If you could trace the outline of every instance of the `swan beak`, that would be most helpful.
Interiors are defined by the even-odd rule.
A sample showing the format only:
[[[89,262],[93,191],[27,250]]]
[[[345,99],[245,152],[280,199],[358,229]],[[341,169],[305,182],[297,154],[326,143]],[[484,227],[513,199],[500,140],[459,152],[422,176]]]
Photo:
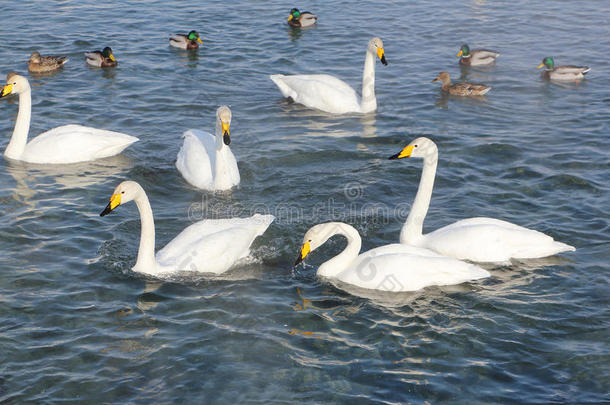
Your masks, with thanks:
[[[291,14],[290,14],[287,20],[287,21],[291,21],[293,19],[293,15]]]
[[[202,42],[201,38],[198,37],[197,40],[198,43],[203,44],[203,40]]]
[[[299,254],[295,262],[294,266],[296,266],[302,262],[307,256],[310,252],[310,242],[308,241],[303,244],[303,245]]]
[[[114,63],[116,60],[113,54],[111,53],[110,53],[109,57]]]
[[[536,69],[539,69],[543,67],[544,67],[544,63],[542,63],[536,67],[538,68]]]
[[[113,194],[111,197],[110,201],[103,211],[100,214],[102,217],[108,214],[118,206],[121,202],[121,194]]]
[[[387,65],[388,64],[385,58],[384,51],[384,50],[385,49],[377,47],[377,54],[381,61],[383,65]]]
[[[406,158],[410,157],[413,151],[414,147],[413,145],[408,145],[400,152],[390,157],[389,156],[389,160],[393,160],[397,159]]]
[[[0,98],[4,97],[12,93],[13,88],[13,84],[8,84],[4,86],[0,95]]]
[[[223,140],[223,141],[225,145],[229,145],[230,143],[230,132],[229,128],[230,124],[228,123],[222,122]]]
[[[461,57],[463,55],[463,51],[461,50],[457,53],[456,57]]]

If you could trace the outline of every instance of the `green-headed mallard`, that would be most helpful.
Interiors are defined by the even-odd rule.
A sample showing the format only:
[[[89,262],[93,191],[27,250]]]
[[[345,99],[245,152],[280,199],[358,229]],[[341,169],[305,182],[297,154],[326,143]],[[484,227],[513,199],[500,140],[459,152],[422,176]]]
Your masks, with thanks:
[[[555,66],[553,58],[549,57],[545,57],[540,65],[538,65],[538,69],[545,67],[542,73],[543,77],[547,79],[568,81],[584,79],[585,74],[590,71],[590,68],[586,66],[577,66],[569,65]]]
[[[481,96],[486,94],[491,88],[490,86],[465,82],[451,84],[450,76],[448,72],[440,72],[436,78],[431,82],[441,81],[442,83],[441,89],[446,92],[452,95],[463,96]]]
[[[199,44],[203,44],[199,34],[197,31],[192,30],[187,35],[179,34],[172,34],[169,40],[171,46],[183,49],[190,50],[199,49]]]
[[[296,27],[306,27],[313,26],[317,20],[317,16],[311,13],[306,11],[305,12],[301,12],[296,8],[291,9],[290,14],[287,20],[289,25]]]
[[[41,56],[39,52],[33,52],[30,57],[28,64],[28,70],[33,73],[41,73],[50,72],[60,68],[68,61],[67,57],[59,56]]]
[[[106,47],[101,51],[96,51],[85,53],[87,63],[92,66],[99,67],[115,67],[118,63],[114,56],[110,47]]]
[[[463,44],[460,50],[456,56],[460,57],[460,64],[468,66],[474,66],[487,65],[493,63],[500,54],[497,52],[492,50],[480,49],[471,50],[467,44]]]

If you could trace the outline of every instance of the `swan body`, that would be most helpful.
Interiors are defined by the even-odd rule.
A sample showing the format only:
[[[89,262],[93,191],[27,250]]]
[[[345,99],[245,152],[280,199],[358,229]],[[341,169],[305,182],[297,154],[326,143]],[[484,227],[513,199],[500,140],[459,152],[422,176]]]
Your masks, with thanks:
[[[185,35],[181,34],[172,34],[169,39],[170,46],[187,50],[194,50],[199,48],[199,44],[203,44],[198,32],[194,30]]]
[[[95,67],[116,67],[118,64],[118,62],[114,56],[110,47],[105,47],[102,51],[98,51],[100,50],[85,53],[87,65],[88,64]]]
[[[145,192],[138,183],[131,181],[124,181],[117,186],[114,191],[109,203],[99,216],[105,216],[118,206],[130,201],[134,200],[140,214],[141,230],[139,249],[136,263],[132,269],[137,272],[157,276],[161,274],[179,271],[188,271],[219,274],[228,270],[239,260],[246,257],[250,254],[250,246],[256,237],[262,235],[274,219],[273,215],[263,215],[257,214],[248,218],[239,218],[208,220],[199,221],[187,227],[155,255],[155,228],[152,210]]]
[[[28,64],[28,70],[33,73],[43,73],[50,72],[56,70],[60,68],[68,61],[68,57],[58,56],[41,56],[39,52],[33,52],[30,57]]]
[[[121,133],[76,125],[67,125],[58,127],[43,133],[27,143],[31,113],[31,89],[27,79],[15,73],[10,73],[0,95],[2,97],[12,94],[19,94],[19,110],[13,134],[4,154],[8,158],[32,163],[49,164],[61,164],[88,161],[111,156],[121,153],[127,146],[139,140],[138,138]]]
[[[302,27],[300,28],[310,27],[316,24],[318,17],[312,13],[307,11],[302,12],[295,8],[290,10],[290,14],[287,20],[288,24],[294,27]]]
[[[450,78],[449,72],[440,72],[438,76],[431,82],[441,81],[442,83],[441,90],[452,95],[463,96],[481,96],[486,94],[491,88],[490,86],[465,82],[461,82],[452,84]]]
[[[475,265],[444,256],[427,249],[399,244],[392,244],[379,247],[360,254],[361,239],[356,229],[349,225],[338,221],[315,225],[305,234],[300,252],[295,265],[301,262],[313,251],[322,245],[331,237],[338,234],[347,238],[347,245],[343,252],[319,266],[317,273],[319,276],[337,280],[362,288],[383,291],[398,292],[415,291],[430,286],[452,285],[488,277],[490,273]]]
[[[456,56],[460,58],[459,64],[467,66],[477,66],[488,65],[494,63],[496,58],[501,54],[493,50],[481,49],[477,49],[471,50],[467,44],[463,44],[460,50]]]
[[[230,134],[231,110],[226,106],[222,106],[217,109],[216,130],[216,135],[193,129],[186,131],[183,136],[183,144],[177,156],[176,167],[188,183],[197,188],[213,191],[228,190],[240,183],[240,176],[235,156],[230,149]]]
[[[546,68],[542,71],[542,75],[545,79],[563,81],[572,81],[584,79],[584,75],[590,71],[590,68],[585,66],[577,66],[569,65],[555,66],[553,58],[549,57],[545,57],[540,65],[538,65],[538,69],[545,67]]]
[[[551,237],[540,232],[497,219],[480,217],[461,220],[425,235],[422,234],[423,224],[430,202],[438,158],[438,152],[436,144],[428,138],[421,137],[414,140],[399,153],[389,158],[396,159],[411,157],[419,157],[424,159],[424,166],[417,195],[400,235],[400,243],[433,250],[441,254],[463,260],[478,262],[494,262],[505,263],[513,259],[530,259],[550,256],[561,252],[576,250],[572,246],[556,241]]]
[[[325,74],[311,75],[271,75],[270,79],[277,85],[284,97],[290,98],[295,102],[306,106],[333,114],[341,114],[353,112],[360,113],[368,113],[376,110],[377,106],[374,87],[375,79],[375,55],[377,55],[383,64],[388,65],[384,55],[383,42],[378,38],[374,38],[369,41],[366,53],[362,82],[362,96],[361,100],[353,88],[343,81],[333,76]]]

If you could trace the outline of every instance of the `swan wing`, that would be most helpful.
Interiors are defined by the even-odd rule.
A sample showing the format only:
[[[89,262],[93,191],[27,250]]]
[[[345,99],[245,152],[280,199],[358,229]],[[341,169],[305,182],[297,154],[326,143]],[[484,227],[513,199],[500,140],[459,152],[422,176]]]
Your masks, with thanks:
[[[356,258],[349,268],[337,275],[337,278],[344,282],[363,288],[385,291],[396,292],[415,291],[430,286],[452,285],[488,277],[490,273],[475,265],[440,255],[427,249],[397,244],[392,244],[367,251]]]
[[[76,125],[65,125],[47,131],[32,139],[26,146],[21,160],[36,163],[51,163],[56,164],[88,161],[111,156],[118,154],[131,144],[139,140],[135,137],[117,132]]]
[[[324,74],[318,75],[271,75],[270,78],[278,87],[284,96],[292,99],[297,103],[313,108],[332,113],[360,112],[361,109],[358,96],[354,89],[343,81],[333,76]]]
[[[215,161],[214,144],[214,136],[207,132],[190,129],[183,134],[184,141],[182,146],[177,155],[176,166],[179,171],[187,182],[195,187],[202,189],[212,189],[214,181],[212,170]]]
[[[200,221],[191,225],[185,229],[156,254],[157,261],[165,271],[194,271],[220,274],[231,268],[238,260],[248,256],[250,252],[249,248],[256,237],[262,235],[275,218],[270,215],[257,214],[248,218],[238,218],[207,220]]]
[[[513,258],[520,259],[546,257],[563,251],[574,250],[571,246],[556,241],[551,237],[540,232],[504,221],[491,218],[470,218],[449,225],[424,236],[424,246],[434,250],[444,255],[479,262],[505,262]]]

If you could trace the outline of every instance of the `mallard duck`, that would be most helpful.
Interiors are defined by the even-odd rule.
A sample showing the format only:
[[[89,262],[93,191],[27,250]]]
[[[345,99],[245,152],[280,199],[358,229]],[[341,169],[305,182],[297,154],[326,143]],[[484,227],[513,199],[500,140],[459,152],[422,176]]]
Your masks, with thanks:
[[[441,81],[442,83],[441,89],[446,92],[452,95],[463,96],[479,96],[484,95],[492,88],[489,86],[465,82],[451,84],[450,76],[448,72],[440,72],[436,78],[431,82]]]
[[[290,14],[287,20],[289,25],[296,27],[307,27],[311,26],[315,24],[317,20],[317,16],[309,12],[300,12],[296,7],[290,10]]]
[[[494,62],[496,58],[500,55],[498,52],[492,50],[480,49],[471,50],[467,44],[463,44],[460,50],[456,56],[461,57],[460,64],[468,66],[488,65]]]
[[[183,49],[190,50],[199,49],[199,44],[203,44],[199,34],[197,31],[192,30],[187,35],[179,34],[172,34],[169,40],[171,46]]]
[[[114,67],[118,65],[118,63],[114,56],[110,47],[106,47],[101,51],[96,51],[85,53],[87,63],[92,66],[99,67]]]
[[[35,73],[41,73],[53,71],[61,67],[68,61],[67,57],[59,56],[41,56],[39,52],[33,52],[30,57],[28,64],[28,71]]]
[[[556,80],[562,80],[567,81],[584,79],[584,75],[590,71],[590,68],[586,66],[577,66],[569,65],[555,66],[553,58],[549,57],[545,57],[537,68],[539,69],[545,66],[545,70],[542,71],[542,76],[547,79]]]

